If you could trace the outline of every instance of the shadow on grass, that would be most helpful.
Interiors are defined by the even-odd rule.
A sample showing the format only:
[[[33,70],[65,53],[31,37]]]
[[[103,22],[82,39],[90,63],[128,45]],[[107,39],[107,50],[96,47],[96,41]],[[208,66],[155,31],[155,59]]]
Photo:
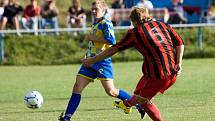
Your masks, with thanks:
[[[62,112],[66,111],[64,110],[42,110],[32,109],[32,111],[19,111],[7,112],[3,112],[0,114],[6,114],[4,115],[13,114],[21,114],[36,113],[48,113],[59,112],[59,114]],[[96,111],[94,112],[101,111],[110,110],[114,110],[114,108],[95,108],[97,109],[93,108],[95,109],[79,109],[77,110],[87,112],[91,112]]]
[[[84,96],[81,98],[88,99],[100,99],[110,97],[108,96]],[[50,98],[47,100],[69,100],[69,97],[59,97],[57,98]]]

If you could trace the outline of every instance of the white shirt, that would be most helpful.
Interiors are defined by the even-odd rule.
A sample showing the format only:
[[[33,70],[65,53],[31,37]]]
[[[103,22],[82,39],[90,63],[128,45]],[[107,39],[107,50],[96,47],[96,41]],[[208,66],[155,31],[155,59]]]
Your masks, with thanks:
[[[4,12],[4,7],[0,7],[0,21],[2,17],[2,16]]]
[[[139,7],[143,7],[149,9],[153,9],[153,3],[152,5],[151,1],[148,1],[146,0],[144,3],[142,2],[137,3],[138,8]]]

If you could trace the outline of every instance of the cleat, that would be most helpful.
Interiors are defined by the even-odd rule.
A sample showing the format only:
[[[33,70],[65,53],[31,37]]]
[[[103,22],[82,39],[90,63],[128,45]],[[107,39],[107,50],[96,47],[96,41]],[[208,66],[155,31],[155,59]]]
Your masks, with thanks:
[[[66,119],[64,117],[64,113],[62,112],[58,119],[60,121],[72,121],[68,119]]]
[[[141,115],[141,119],[143,119],[145,115],[145,113],[144,109],[138,109],[138,111]]]
[[[123,101],[115,101],[114,104],[115,107],[123,109],[125,114],[128,114],[132,112],[132,107],[128,107],[124,105]]]

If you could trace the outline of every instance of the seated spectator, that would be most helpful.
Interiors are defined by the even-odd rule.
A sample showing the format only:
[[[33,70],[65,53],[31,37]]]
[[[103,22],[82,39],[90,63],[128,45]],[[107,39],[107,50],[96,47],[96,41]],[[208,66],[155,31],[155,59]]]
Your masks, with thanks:
[[[23,14],[24,9],[23,9],[22,5],[21,5],[19,0],[15,0],[15,5],[17,9],[18,17],[19,22],[20,22]]]
[[[0,20],[1,20],[4,12],[4,8],[8,3],[10,1],[6,0],[1,0],[0,3]]]
[[[209,23],[215,23],[215,0],[213,0],[213,1],[206,14],[206,19],[208,20],[205,20]]]
[[[115,9],[124,8],[125,8],[124,0],[116,0],[112,3],[111,7]]]
[[[6,28],[7,23],[11,24],[9,25],[14,25],[16,30],[17,35],[20,36],[21,36],[21,33],[19,31],[20,28],[19,27],[18,12],[19,12],[14,0],[9,0],[8,6],[7,4],[4,8],[4,12],[2,16],[1,22],[1,26],[0,29],[3,30]]]
[[[55,4],[55,1],[53,0],[44,0],[44,3],[41,8],[41,21],[40,25],[41,23],[41,28],[44,29],[46,29],[50,24],[50,26],[52,29],[56,29],[55,30],[54,34],[57,35],[59,35],[59,33],[57,29],[58,29],[58,22],[57,17],[59,13],[59,12]],[[46,33],[41,33],[44,34]]]
[[[124,0],[115,0],[111,5],[112,8],[115,9],[124,9],[125,7],[125,5]],[[111,20],[114,26],[117,26],[118,25],[117,21],[119,20],[112,19],[115,18],[119,18],[117,17],[121,15],[117,13],[113,13],[115,14],[108,17],[112,18]]]
[[[114,16],[112,16],[112,18],[115,18],[115,16],[117,16],[116,18],[122,18],[120,17],[126,16],[128,16],[123,14],[126,13],[122,11],[125,11],[122,9],[128,9],[132,8],[135,4],[135,0],[115,0],[112,5],[112,8],[116,9],[120,9],[116,11],[118,12],[114,12]],[[112,20],[114,26],[130,26],[131,24],[130,20],[121,20],[118,22],[117,22],[114,20]]]
[[[70,27],[75,28],[82,28],[80,27],[85,28],[86,26],[86,15],[85,11],[81,6],[80,0],[72,0],[72,6],[69,7],[68,12],[68,17],[67,24],[70,29]]]
[[[37,2],[37,0],[30,0],[30,4],[25,7],[25,8],[21,22],[24,29],[28,30],[32,29],[34,30],[34,34],[37,35],[38,35],[38,24],[40,15],[41,9]]]
[[[185,17],[183,7],[181,2],[179,1],[181,0],[172,0],[172,6],[169,8],[168,9],[170,13],[170,17],[168,21],[169,24],[180,24],[185,23],[187,22],[187,18]]]
[[[123,0],[124,2],[125,8],[131,8],[136,5],[136,0]]]
[[[147,0],[140,0],[137,4],[136,6],[141,7],[143,7],[149,9],[153,9],[153,5],[151,1]]]

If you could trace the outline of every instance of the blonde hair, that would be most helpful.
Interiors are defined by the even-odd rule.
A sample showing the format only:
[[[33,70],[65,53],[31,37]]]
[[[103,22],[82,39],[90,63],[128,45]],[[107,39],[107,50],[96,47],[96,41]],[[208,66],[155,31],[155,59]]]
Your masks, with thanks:
[[[147,22],[151,20],[151,17],[150,17],[148,9],[143,7],[134,7],[131,12],[130,17],[131,21],[134,22],[140,23],[145,22]]]
[[[107,8],[107,6],[105,0],[96,0],[91,4],[94,5],[99,5],[105,8],[106,10]]]
[[[81,6],[81,4],[80,0],[72,0],[72,5],[75,9],[77,7],[78,8],[82,7]],[[77,6],[74,5],[75,2],[77,5]]]

